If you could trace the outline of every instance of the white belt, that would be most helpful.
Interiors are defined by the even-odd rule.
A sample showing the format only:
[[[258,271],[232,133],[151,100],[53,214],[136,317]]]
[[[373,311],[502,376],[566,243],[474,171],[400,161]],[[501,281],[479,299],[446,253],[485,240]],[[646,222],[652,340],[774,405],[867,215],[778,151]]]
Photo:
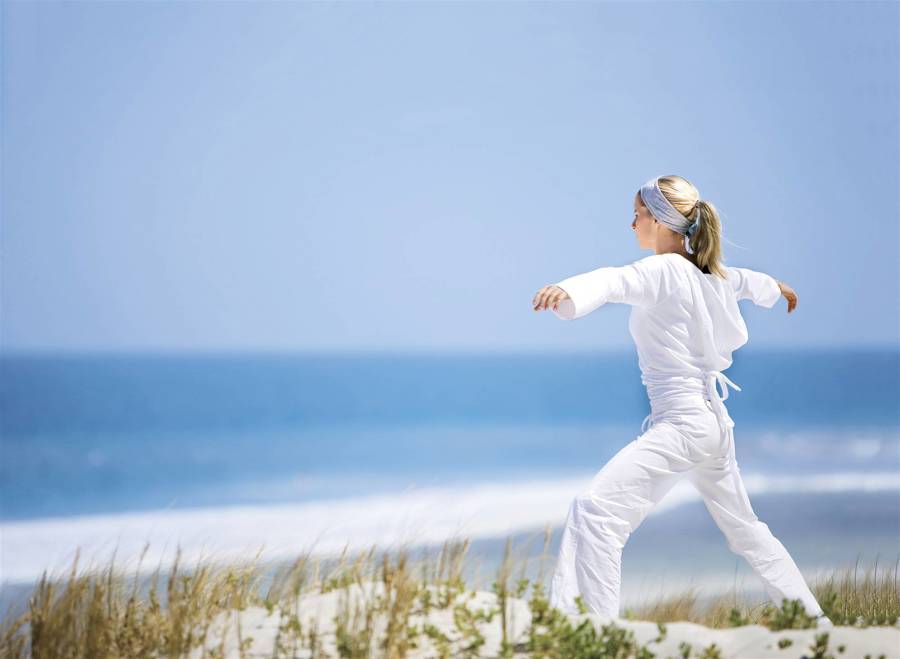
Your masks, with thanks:
[[[707,396],[719,421],[720,428],[729,435],[729,440],[733,446],[733,431],[734,423],[727,411],[724,402],[729,396],[728,385],[741,392],[741,388],[720,371],[704,371],[703,378]],[[643,421],[641,427],[641,435],[645,432],[647,428],[655,422],[652,418],[653,411]],[[719,395],[717,383],[721,384],[722,395]]]

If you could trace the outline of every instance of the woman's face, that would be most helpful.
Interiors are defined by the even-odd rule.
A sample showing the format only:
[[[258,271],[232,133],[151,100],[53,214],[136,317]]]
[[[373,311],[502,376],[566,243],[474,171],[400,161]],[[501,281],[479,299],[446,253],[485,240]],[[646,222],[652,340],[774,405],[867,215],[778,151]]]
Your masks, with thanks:
[[[643,204],[640,193],[636,193],[634,201],[634,212],[632,228],[635,232],[640,248],[645,249],[651,249],[655,250],[658,223],[652,215],[647,207]]]

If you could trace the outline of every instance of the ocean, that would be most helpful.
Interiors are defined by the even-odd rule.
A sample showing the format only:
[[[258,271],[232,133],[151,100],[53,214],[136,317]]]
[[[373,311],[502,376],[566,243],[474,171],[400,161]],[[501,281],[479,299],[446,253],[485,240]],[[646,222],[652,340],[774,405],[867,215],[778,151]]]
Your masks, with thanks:
[[[496,559],[505,535],[523,536],[550,525],[556,542],[569,500],[621,447],[636,437],[649,407],[633,350],[610,353],[421,354],[383,353],[64,353],[4,354],[0,359],[0,564],[4,590],[30,583],[45,569],[65,570],[77,546],[100,558],[116,544],[128,556],[146,541],[157,542],[160,561],[175,544],[197,551],[212,547],[223,555],[265,543],[274,557],[295,555],[308,541],[324,551],[338,551],[342,545],[391,544],[403,537],[424,545],[458,533],[479,541],[488,563]],[[737,352],[727,374],[742,390],[731,390],[726,405],[734,421],[737,458],[755,509],[804,569],[844,566],[860,559],[893,563],[900,555],[900,349],[764,350],[747,348]],[[623,554],[623,601],[636,601],[669,574],[674,588],[695,580],[728,581],[746,567],[728,548],[695,492],[679,484],[632,536]]]

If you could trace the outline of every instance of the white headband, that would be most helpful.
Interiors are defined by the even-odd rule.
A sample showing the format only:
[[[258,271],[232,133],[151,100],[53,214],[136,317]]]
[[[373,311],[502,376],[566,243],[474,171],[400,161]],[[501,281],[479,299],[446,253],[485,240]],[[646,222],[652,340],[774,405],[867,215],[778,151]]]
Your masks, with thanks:
[[[649,209],[654,218],[674,231],[685,236],[685,247],[688,254],[693,254],[690,245],[690,238],[698,228],[701,215],[698,199],[696,218],[692,221],[687,218],[672,205],[661,191],[658,184],[659,177],[655,177],[644,184],[640,189],[640,195],[644,203]]]

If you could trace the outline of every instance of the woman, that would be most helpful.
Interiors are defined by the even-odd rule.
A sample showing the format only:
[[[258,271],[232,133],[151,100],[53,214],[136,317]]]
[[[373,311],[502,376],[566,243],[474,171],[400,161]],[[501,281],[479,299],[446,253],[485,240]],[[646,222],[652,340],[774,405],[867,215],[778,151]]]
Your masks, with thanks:
[[[720,248],[721,224],[716,208],[701,198],[695,186],[680,176],[661,176],[646,182],[635,195],[633,225],[640,247],[656,253],[621,267],[602,267],[542,288],[532,299],[535,311],[551,308],[557,317],[568,320],[578,319],[610,301],[632,305],[629,328],[637,348],[642,382],[647,389],[651,410],[641,427],[642,434],[619,451],[593,478],[588,488],[573,499],[569,509],[550,589],[550,604],[568,613],[578,613],[574,598],[581,594],[589,611],[618,620],[621,555],[626,541],[650,511],[679,480],[686,477],[695,485],[732,551],[745,558],[762,581],[769,597],[780,607],[783,598],[800,600],[820,629],[832,626],[785,547],[754,514],[735,457],[732,420],[722,402],[728,397],[728,385],[741,390],[721,372],[732,364],[732,352],[748,341],[747,329],[737,303],[744,298],[770,309],[783,294],[790,314],[796,307],[798,297],[790,287],[761,272],[723,265]]]

